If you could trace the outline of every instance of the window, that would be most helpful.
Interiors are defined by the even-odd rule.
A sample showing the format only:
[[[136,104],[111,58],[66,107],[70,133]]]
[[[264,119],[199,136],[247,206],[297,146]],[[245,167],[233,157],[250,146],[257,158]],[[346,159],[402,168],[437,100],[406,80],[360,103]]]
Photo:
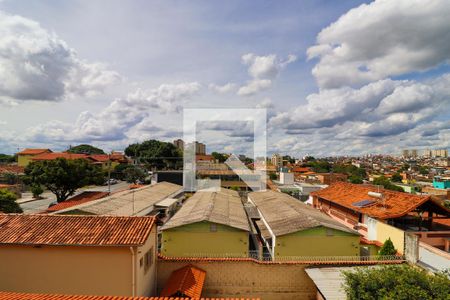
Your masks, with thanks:
[[[211,223],[210,226],[210,232],[217,232],[217,224]]]
[[[145,253],[143,258],[144,260],[144,272],[146,273],[152,265],[153,263],[153,247],[152,247]]]
[[[140,258],[139,263],[139,264],[142,269],[143,265],[143,258]]]

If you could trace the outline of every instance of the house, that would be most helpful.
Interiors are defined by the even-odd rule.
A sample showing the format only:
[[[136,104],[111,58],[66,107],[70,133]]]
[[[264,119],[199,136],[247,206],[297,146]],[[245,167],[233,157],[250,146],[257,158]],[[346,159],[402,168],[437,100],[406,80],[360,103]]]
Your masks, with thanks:
[[[196,154],[195,157],[196,162],[207,162],[214,163],[216,162],[216,158],[215,160],[214,156],[206,154]]]
[[[371,218],[380,222],[402,230],[410,232],[424,238],[430,231],[434,231],[434,239],[426,238],[427,241],[438,247],[443,248],[445,241],[450,235],[450,228],[435,220],[448,220],[450,217],[450,210],[444,206],[440,200],[436,199],[429,195],[418,195],[388,190],[373,185],[353,184],[345,182],[337,182],[324,189],[311,193],[313,205],[315,208],[319,209],[349,227],[357,229],[363,234],[367,234]]]
[[[335,173],[317,173],[316,176],[319,181],[323,184],[330,185],[331,183],[338,182],[346,182],[348,178],[349,177],[345,174]]]
[[[256,207],[260,215],[260,219],[253,219],[269,254],[275,260],[285,257],[314,256],[359,256],[360,251],[359,246],[360,235],[355,231],[345,226],[323,213],[309,206],[286,194],[269,190],[262,192],[253,192],[248,194],[248,201]]]
[[[83,191],[83,192],[62,202],[56,204],[49,207],[46,211],[48,213],[55,212],[75,206],[88,202],[100,199],[105,197],[109,195],[109,193],[107,192],[95,191]]]
[[[194,257],[198,256],[211,257],[226,257],[230,256],[237,257],[247,257],[249,246],[249,226],[246,214],[242,204],[241,199],[238,193],[234,191],[221,188],[221,191],[199,191],[186,201],[179,211],[161,228],[162,234],[161,254],[170,257]]]
[[[59,158],[63,158],[68,160],[85,159],[91,161],[89,162],[93,162],[96,160],[89,158],[89,155],[83,154],[77,154],[65,152],[51,152],[49,153],[44,153],[33,156],[30,160],[34,162],[35,161],[42,161],[55,160]]]
[[[51,153],[53,152],[49,149],[33,149],[27,148],[22,151],[17,153],[18,159],[18,166],[22,167],[26,167],[31,161],[32,158],[38,155],[46,153]]]
[[[161,182],[156,184],[142,187],[130,190],[120,191],[107,197],[103,197],[97,200],[87,202],[78,204],[65,209],[58,210],[56,213],[61,214],[67,214],[96,215],[132,216],[143,216],[158,213],[154,206],[161,201],[168,198],[176,198],[181,196],[183,192],[183,187],[178,185],[166,182]]]
[[[12,292],[94,295],[141,296],[154,295],[156,291],[156,233],[155,218],[149,217],[75,216],[0,214],[0,291]]]
[[[177,270],[173,271],[160,294],[161,297],[179,297],[200,298],[202,293],[203,286],[205,279],[206,275],[205,271],[192,265],[188,265]]]

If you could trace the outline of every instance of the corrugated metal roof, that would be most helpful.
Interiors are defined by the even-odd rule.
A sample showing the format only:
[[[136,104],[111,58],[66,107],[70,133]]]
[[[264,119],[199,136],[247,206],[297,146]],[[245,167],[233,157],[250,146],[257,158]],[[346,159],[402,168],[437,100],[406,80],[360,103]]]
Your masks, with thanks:
[[[44,294],[23,293],[13,292],[0,292],[0,300],[193,300],[192,298],[178,297],[141,297],[119,296],[101,296],[79,295],[66,295]],[[259,298],[250,298],[244,297],[246,298],[201,298],[201,300],[259,300]]]
[[[179,295],[187,296],[193,298],[200,298],[201,296],[206,275],[206,271],[195,267],[191,265],[188,265],[177,270],[173,271],[171,275],[167,281],[160,295],[161,296],[165,296],[167,297]]]
[[[311,228],[322,226],[356,234],[359,234],[357,232],[350,229],[320,211],[315,209],[284,193],[268,190],[261,192],[253,192],[248,194],[249,199],[255,204],[273,232],[277,236],[284,235]]]
[[[219,192],[203,191],[196,192],[192,197],[188,199],[182,207],[161,229],[163,230],[203,221],[207,221],[225,225],[247,231],[250,231],[247,218],[239,194],[235,191],[222,188]]]
[[[140,213],[152,208],[157,203],[177,193],[182,193],[182,186],[166,182],[161,182],[156,184],[143,187],[131,190],[122,191],[101,199],[87,203],[71,207],[70,211],[75,209],[97,215],[106,215],[125,216],[140,215]]]
[[[38,215],[0,214],[0,244],[50,245],[98,246],[131,246],[144,244],[148,237],[154,223],[154,217],[119,217],[97,216],[84,216]]]

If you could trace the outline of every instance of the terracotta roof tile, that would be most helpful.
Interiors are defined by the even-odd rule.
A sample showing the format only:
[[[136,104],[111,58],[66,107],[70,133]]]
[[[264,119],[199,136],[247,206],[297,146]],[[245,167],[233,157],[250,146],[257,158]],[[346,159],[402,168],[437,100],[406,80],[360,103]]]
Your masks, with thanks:
[[[167,297],[180,295],[189,297],[194,298],[200,298],[202,291],[206,275],[205,271],[190,265],[184,267],[174,271],[172,273],[165,285],[160,295],[161,296],[165,296]]]
[[[120,296],[101,296],[79,295],[68,295],[46,294],[23,293],[15,292],[0,292],[0,300],[245,300],[259,300],[259,298],[200,298],[170,297],[142,297]]]
[[[37,149],[27,148],[22,151],[17,153],[17,154],[22,155],[35,155],[47,152],[51,152],[51,150],[49,149]]]
[[[154,223],[154,217],[122,217],[100,216],[78,216],[56,215],[42,215],[0,214],[0,244],[54,245],[95,246],[135,246],[145,244]]]
[[[0,174],[5,173],[12,173],[23,174],[24,172],[24,167],[19,166],[15,165],[0,165]]]
[[[34,161],[50,160],[54,160],[58,158],[64,158],[69,160],[80,159],[89,159],[89,156],[85,154],[75,154],[63,152],[60,152],[56,153],[45,153],[37,155],[31,159]]]
[[[420,196],[402,192],[392,191],[384,189],[380,189],[376,186],[371,185],[353,184],[345,182],[336,182],[324,189],[310,193],[312,196],[321,198],[348,208],[355,211],[367,214],[370,216],[381,219],[395,218],[403,216],[413,210],[420,205],[430,200],[430,196]],[[352,204],[363,200],[371,200],[375,201],[374,204],[364,207],[357,207]],[[382,200],[368,195],[368,192],[380,192],[383,196]]]
[[[49,212],[53,212],[68,208],[77,205],[84,203],[102,198],[108,196],[109,194],[108,192],[92,191],[85,191],[80,194],[73,197],[50,207],[45,211]]]

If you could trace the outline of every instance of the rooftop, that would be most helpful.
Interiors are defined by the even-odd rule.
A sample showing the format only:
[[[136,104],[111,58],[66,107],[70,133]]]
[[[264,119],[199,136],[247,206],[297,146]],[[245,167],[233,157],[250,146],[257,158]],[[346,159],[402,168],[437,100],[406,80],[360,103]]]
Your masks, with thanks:
[[[70,216],[48,215],[43,214],[35,215],[5,214],[0,214],[0,244],[19,245],[38,245],[77,246],[134,246],[143,245],[147,239],[154,223],[154,217],[119,217],[97,216]]]
[[[27,148],[22,151],[17,153],[17,154],[22,155],[35,155],[47,152],[51,152],[51,150],[49,149],[35,149]]]
[[[84,154],[76,154],[63,152],[59,152],[57,153],[44,153],[37,155],[32,158],[33,161],[52,160],[54,160],[58,158],[64,158],[69,160],[82,159],[88,159],[89,157],[88,155]]]
[[[173,228],[199,222],[206,221],[221,224],[242,230],[249,231],[249,227],[247,217],[239,194],[235,191],[222,188],[219,192],[201,191],[196,192],[192,197],[188,199],[178,212],[162,227],[162,230]]]
[[[167,281],[160,295],[161,296],[169,297],[171,296],[180,295],[187,296],[191,298],[200,298],[201,296],[206,275],[206,271],[195,267],[191,265],[188,265],[177,270],[173,271],[171,275]]]
[[[76,209],[88,213],[99,215],[130,216],[133,215],[145,215],[152,211],[154,205],[161,201],[178,193],[182,192],[182,186],[167,182],[161,182],[156,184],[130,190],[122,191],[101,199],[78,205],[72,207],[68,210]]]
[[[358,233],[350,229],[321,212],[284,193],[268,190],[263,192],[253,192],[248,194],[249,199],[255,204],[270,227],[275,236],[280,236],[308,229],[322,226],[356,234]],[[263,237],[270,237],[270,233],[260,220],[256,222],[260,228]]]
[[[19,166],[15,165],[0,165],[0,174],[5,173],[10,173],[23,174],[24,172],[24,167]]]
[[[316,196],[358,212],[364,213],[370,216],[381,219],[396,218],[403,216],[407,214],[426,202],[431,200],[430,195],[416,195],[407,193],[388,190],[372,185],[353,184],[345,182],[336,182],[324,189],[310,193],[312,196]],[[374,204],[361,207],[352,205],[363,200],[370,200]],[[369,192],[382,193],[382,199],[369,195]]]
[[[65,209],[81,204],[91,201],[93,201],[107,196],[109,192],[91,191],[85,191],[71,198],[57,204],[50,207],[45,211],[50,212],[55,212],[60,210]]]

